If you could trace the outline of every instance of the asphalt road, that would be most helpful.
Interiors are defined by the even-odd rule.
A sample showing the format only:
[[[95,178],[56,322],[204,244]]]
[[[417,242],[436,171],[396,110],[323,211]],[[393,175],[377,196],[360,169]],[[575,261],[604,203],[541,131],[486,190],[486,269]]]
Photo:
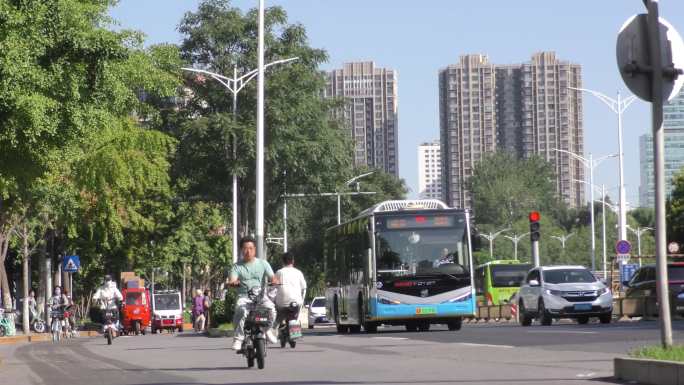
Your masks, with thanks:
[[[396,384],[589,384],[612,383],[612,359],[637,346],[657,343],[659,336],[656,322],[634,322],[608,325],[593,324],[587,325],[561,324],[523,328],[514,324],[464,324],[462,331],[452,332],[439,328],[426,332],[408,333],[399,328],[381,328],[378,334],[336,335],[333,328],[318,328],[307,334],[295,349],[269,347],[265,370],[247,369],[244,358],[228,349],[231,340],[224,338],[208,338],[190,333],[175,335],[168,334],[117,338],[112,346],[107,346],[104,338],[81,338],[57,345],[49,343],[39,343],[0,347],[0,376],[2,383],[15,384],[85,385],[136,384]],[[684,322],[674,324],[676,341],[684,344]]]

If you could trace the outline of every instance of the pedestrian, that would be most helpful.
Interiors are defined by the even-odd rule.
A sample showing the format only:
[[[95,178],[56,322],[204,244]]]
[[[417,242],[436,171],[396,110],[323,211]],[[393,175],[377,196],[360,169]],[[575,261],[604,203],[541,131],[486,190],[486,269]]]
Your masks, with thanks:
[[[205,330],[207,330],[211,325],[211,308],[212,304],[210,292],[209,290],[205,290],[204,293],[204,302],[203,302],[205,321]]]
[[[203,293],[201,289],[196,289],[196,295],[193,299],[192,313],[194,317],[194,330],[199,333],[204,329],[205,318],[204,311],[205,313],[204,306],[204,298]]]

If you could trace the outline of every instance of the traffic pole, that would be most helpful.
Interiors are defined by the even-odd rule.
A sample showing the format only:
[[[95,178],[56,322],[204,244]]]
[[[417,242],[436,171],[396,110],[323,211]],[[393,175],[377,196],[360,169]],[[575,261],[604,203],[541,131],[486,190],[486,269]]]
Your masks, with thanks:
[[[656,241],[656,285],[659,308],[659,317],[662,346],[667,349],[672,348],[672,329],[670,315],[670,306],[667,265],[666,242],[665,182],[664,167],[664,134],[662,126],[663,120],[663,67],[660,42],[660,27],[658,5],[658,1],[648,0],[646,3],[648,11],[648,41],[652,72],[651,80],[652,94],[652,120],[655,181],[656,225],[655,235]]]

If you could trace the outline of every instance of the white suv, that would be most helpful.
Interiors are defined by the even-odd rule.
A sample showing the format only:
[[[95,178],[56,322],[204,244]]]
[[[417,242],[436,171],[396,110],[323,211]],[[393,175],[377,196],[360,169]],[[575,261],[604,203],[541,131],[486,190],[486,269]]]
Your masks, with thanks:
[[[595,278],[589,270],[581,266],[541,266],[529,271],[519,290],[518,297],[518,318],[521,326],[529,326],[533,318],[537,318],[542,325],[550,325],[553,319],[568,318],[575,318],[579,324],[586,324],[590,317],[598,317],[601,323],[610,323],[612,316],[612,294],[605,284]]]

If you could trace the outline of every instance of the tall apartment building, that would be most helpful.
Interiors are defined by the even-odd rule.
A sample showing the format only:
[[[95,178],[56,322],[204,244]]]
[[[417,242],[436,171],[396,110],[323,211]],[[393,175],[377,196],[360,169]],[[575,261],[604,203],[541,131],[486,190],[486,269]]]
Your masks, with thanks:
[[[684,88],[676,97],[664,106],[664,118],[663,122],[665,146],[665,183],[666,195],[670,195],[673,187],[672,182],[673,177],[684,168]],[[642,135],[639,139],[640,157],[640,171],[639,204],[642,207],[655,207],[655,192],[653,162],[653,138],[651,133]]]
[[[439,141],[435,141],[430,143],[423,143],[418,146],[418,162],[419,184],[419,197],[422,199],[442,199],[441,176],[441,151]]]
[[[475,166],[486,154],[498,151],[507,151],[521,158],[539,156],[553,164],[557,177],[557,190],[566,203],[574,207],[584,205],[584,185],[573,180],[584,180],[584,169],[582,163],[570,155],[554,149],[559,149],[583,155],[582,96],[579,91],[568,90],[568,87],[581,87],[581,66],[557,59],[553,52],[541,52],[533,55],[530,61],[521,64],[505,65],[491,64],[486,55],[463,55],[458,63],[441,70],[439,74],[440,102],[440,128],[443,159],[443,199],[450,205],[456,207],[472,207],[472,198],[466,186]]]
[[[344,64],[343,68],[327,72],[327,83],[324,96],[330,98],[345,98],[344,117],[350,136],[354,139],[354,165],[381,169],[387,172],[398,176],[399,163],[398,158],[398,75],[395,70],[376,67],[373,62],[354,62]]]

